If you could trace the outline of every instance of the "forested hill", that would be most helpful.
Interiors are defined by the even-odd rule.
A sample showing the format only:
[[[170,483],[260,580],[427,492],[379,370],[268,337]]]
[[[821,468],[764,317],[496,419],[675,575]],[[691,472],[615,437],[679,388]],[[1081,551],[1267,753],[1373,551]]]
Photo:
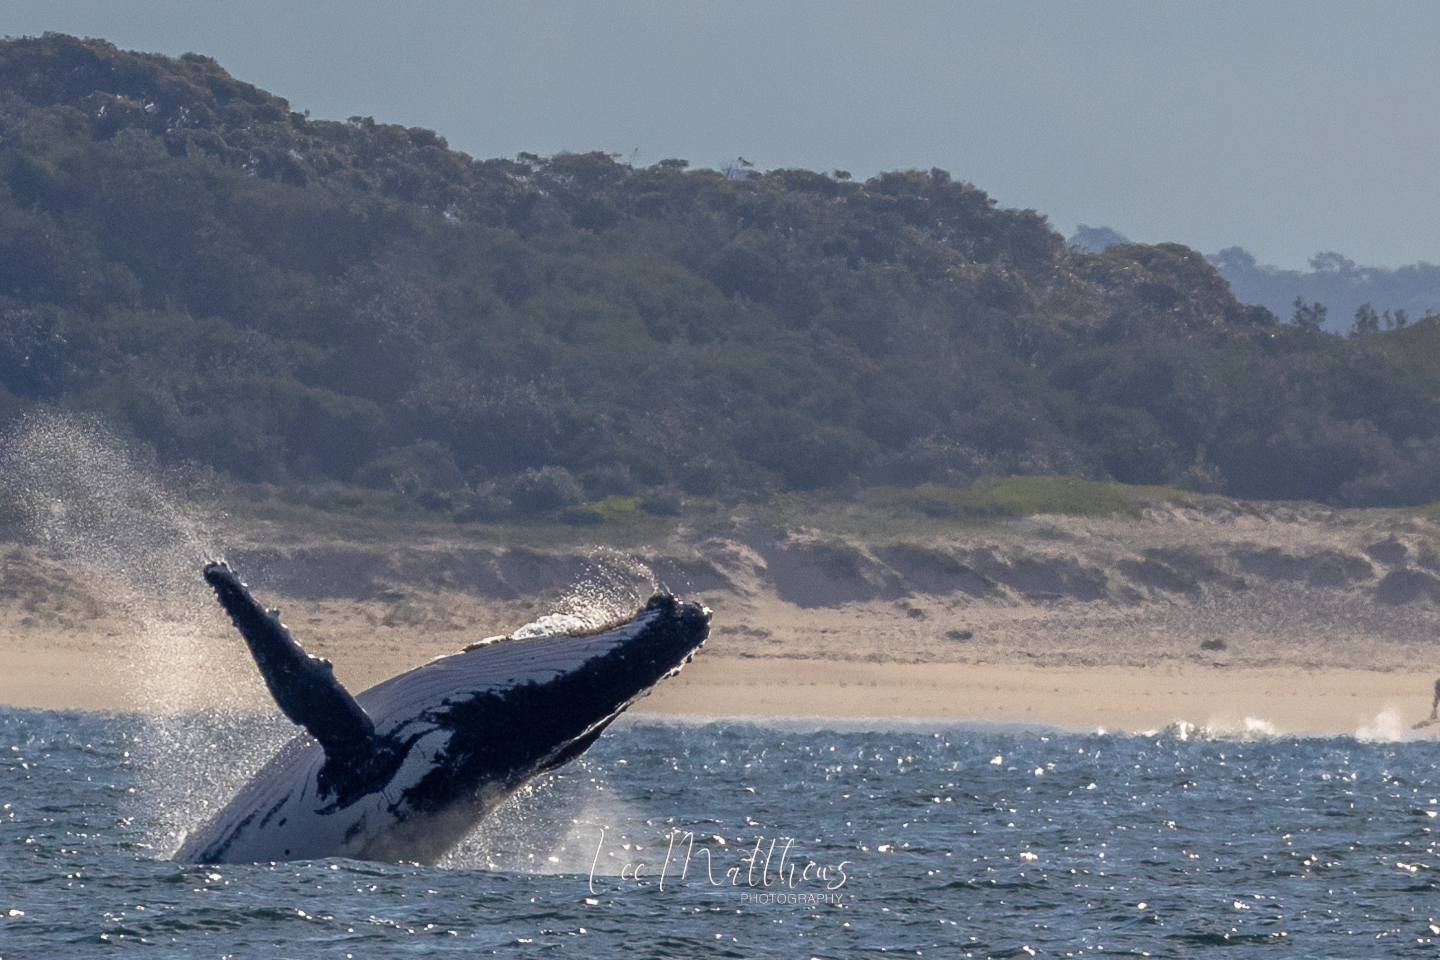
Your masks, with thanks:
[[[1361,335],[1408,326],[1412,321],[1440,316],[1440,266],[1422,261],[1394,268],[1361,266],[1337,251],[1320,251],[1310,258],[1308,273],[1261,264],[1251,252],[1234,245],[1207,257],[1243,302],[1261,305],[1283,318],[1293,318],[1298,306],[1305,315],[1318,319],[1321,327],[1336,333]],[[1070,245],[1092,252],[1132,242],[1113,228],[1081,224],[1068,241]]]
[[[194,461],[239,479],[292,487],[332,482],[398,490],[438,511],[487,516],[621,493],[659,492],[737,499],[783,489],[964,481],[998,473],[1056,473],[1218,490],[1240,495],[1390,504],[1440,498],[1437,331],[1426,326],[1352,341],[1279,323],[1267,310],[1240,305],[1206,259],[1179,245],[1118,245],[1096,255],[1069,249],[1038,213],[1001,209],[980,190],[941,171],[887,173],[866,181],[794,169],[735,176],[667,161],[639,169],[597,153],[478,161],[450,149],[438,134],[369,120],[317,121],[197,55],[173,60],[55,35],[0,43],[0,418],[43,404],[93,413],[152,447],[163,461]]]
[[[1309,260],[1310,271],[1286,270],[1258,263],[1254,255],[1239,247],[1231,247],[1209,257],[1239,296],[1264,305],[1284,316],[1291,316],[1294,299],[1326,306],[1326,328],[1340,332],[1406,327],[1411,321],[1440,313],[1440,266],[1419,262],[1392,269],[1362,266],[1335,251],[1319,252]]]

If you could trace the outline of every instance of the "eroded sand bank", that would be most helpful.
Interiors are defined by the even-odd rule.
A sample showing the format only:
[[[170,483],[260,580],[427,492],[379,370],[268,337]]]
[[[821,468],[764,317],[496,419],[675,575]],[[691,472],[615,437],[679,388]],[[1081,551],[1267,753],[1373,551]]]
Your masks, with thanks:
[[[1225,729],[1330,734],[1399,731],[1428,715],[1440,628],[1440,533],[1430,521],[1400,514],[1231,505],[1154,512],[1122,520],[1036,519],[912,533],[902,542],[869,543],[810,530],[690,537],[633,553],[663,582],[715,609],[713,638],[696,663],[636,707],[640,712],[707,716],[932,719],[1044,724],[1077,729],[1150,730],[1178,721]],[[626,600],[616,582],[596,583],[596,569],[612,562],[582,548],[521,551],[455,539],[382,542],[293,539],[284,547],[240,545],[232,556],[263,598],[280,606],[306,649],[332,659],[342,680],[357,690],[487,635],[504,632],[559,606]],[[269,710],[268,698],[242,646],[197,579],[181,596],[151,596],[32,547],[0,546],[0,702],[21,707],[152,711],[223,707]]]

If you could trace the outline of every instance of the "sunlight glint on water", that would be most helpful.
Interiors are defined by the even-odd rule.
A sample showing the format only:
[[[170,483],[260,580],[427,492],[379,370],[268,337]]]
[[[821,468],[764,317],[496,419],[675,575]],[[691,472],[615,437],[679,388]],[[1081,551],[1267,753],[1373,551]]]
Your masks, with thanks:
[[[0,941],[7,957],[55,955],[77,942],[147,942],[185,956],[284,945],[286,957],[395,954],[516,955],[516,949],[605,960],[634,956],[635,943],[665,956],[934,956],[1121,955],[1188,956],[1278,945],[1297,956],[1430,956],[1440,935],[1440,852],[1432,831],[1440,808],[1435,743],[1367,744],[1354,739],[1132,737],[893,725],[881,730],[793,730],[779,724],[621,722],[583,758],[515,802],[441,868],[336,861],[189,868],[162,861],[141,844],[156,830],[154,809],[131,809],[124,793],[139,772],[123,755],[133,737],[146,735],[135,719],[0,710],[0,856]],[[787,839],[798,862],[845,863],[846,881],[836,902],[759,902],[741,897],[777,889],[749,886],[743,858],[757,845]],[[683,881],[673,869],[662,892],[656,881],[672,830],[690,832],[716,862],[711,876],[698,858]],[[255,736],[254,724],[195,718],[228,747]]]

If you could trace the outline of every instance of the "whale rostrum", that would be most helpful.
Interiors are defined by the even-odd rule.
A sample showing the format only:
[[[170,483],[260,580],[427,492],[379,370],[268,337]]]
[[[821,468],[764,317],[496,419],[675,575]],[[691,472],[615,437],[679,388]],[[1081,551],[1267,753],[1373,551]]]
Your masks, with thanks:
[[[330,662],[307,654],[272,610],[264,608],[225,562],[211,562],[202,573],[244,639],[280,711],[307,731],[288,742],[211,820],[185,839],[175,857],[183,862],[245,862],[332,857],[433,862],[460,840],[477,822],[529,779],[578,757],[624,709],[689,660],[707,638],[710,613],[705,607],[658,593],[629,619],[598,629],[547,632],[533,628],[478,643],[351,695],[335,676]]]

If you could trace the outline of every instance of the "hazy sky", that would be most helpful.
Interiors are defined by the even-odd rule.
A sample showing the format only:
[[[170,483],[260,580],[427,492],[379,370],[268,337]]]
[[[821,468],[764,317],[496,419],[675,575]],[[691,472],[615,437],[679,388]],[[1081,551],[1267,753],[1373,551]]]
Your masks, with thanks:
[[[485,3],[472,0],[414,0],[408,3],[158,0],[0,0],[0,34],[19,35],[53,30],[108,39],[122,47],[175,54],[193,50],[216,57],[232,74],[270,90],[318,117],[364,116],[436,129],[455,147],[479,156],[605,149],[646,164],[672,156],[715,167],[740,154],[763,167],[845,168],[860,176],[891,168],[938,166],[987,190],[1004,205],[1036,208],[1067,235],[1078,222],[1112,226],[1140,240],[1185,242],[1208,253],[1239,242],[1267,262],[1296,267],[1318,249],[1337,249],[1363,263],[1390,266],[1440,256],[1440,2],[1412,2],[1020,2],[598,2]]]

